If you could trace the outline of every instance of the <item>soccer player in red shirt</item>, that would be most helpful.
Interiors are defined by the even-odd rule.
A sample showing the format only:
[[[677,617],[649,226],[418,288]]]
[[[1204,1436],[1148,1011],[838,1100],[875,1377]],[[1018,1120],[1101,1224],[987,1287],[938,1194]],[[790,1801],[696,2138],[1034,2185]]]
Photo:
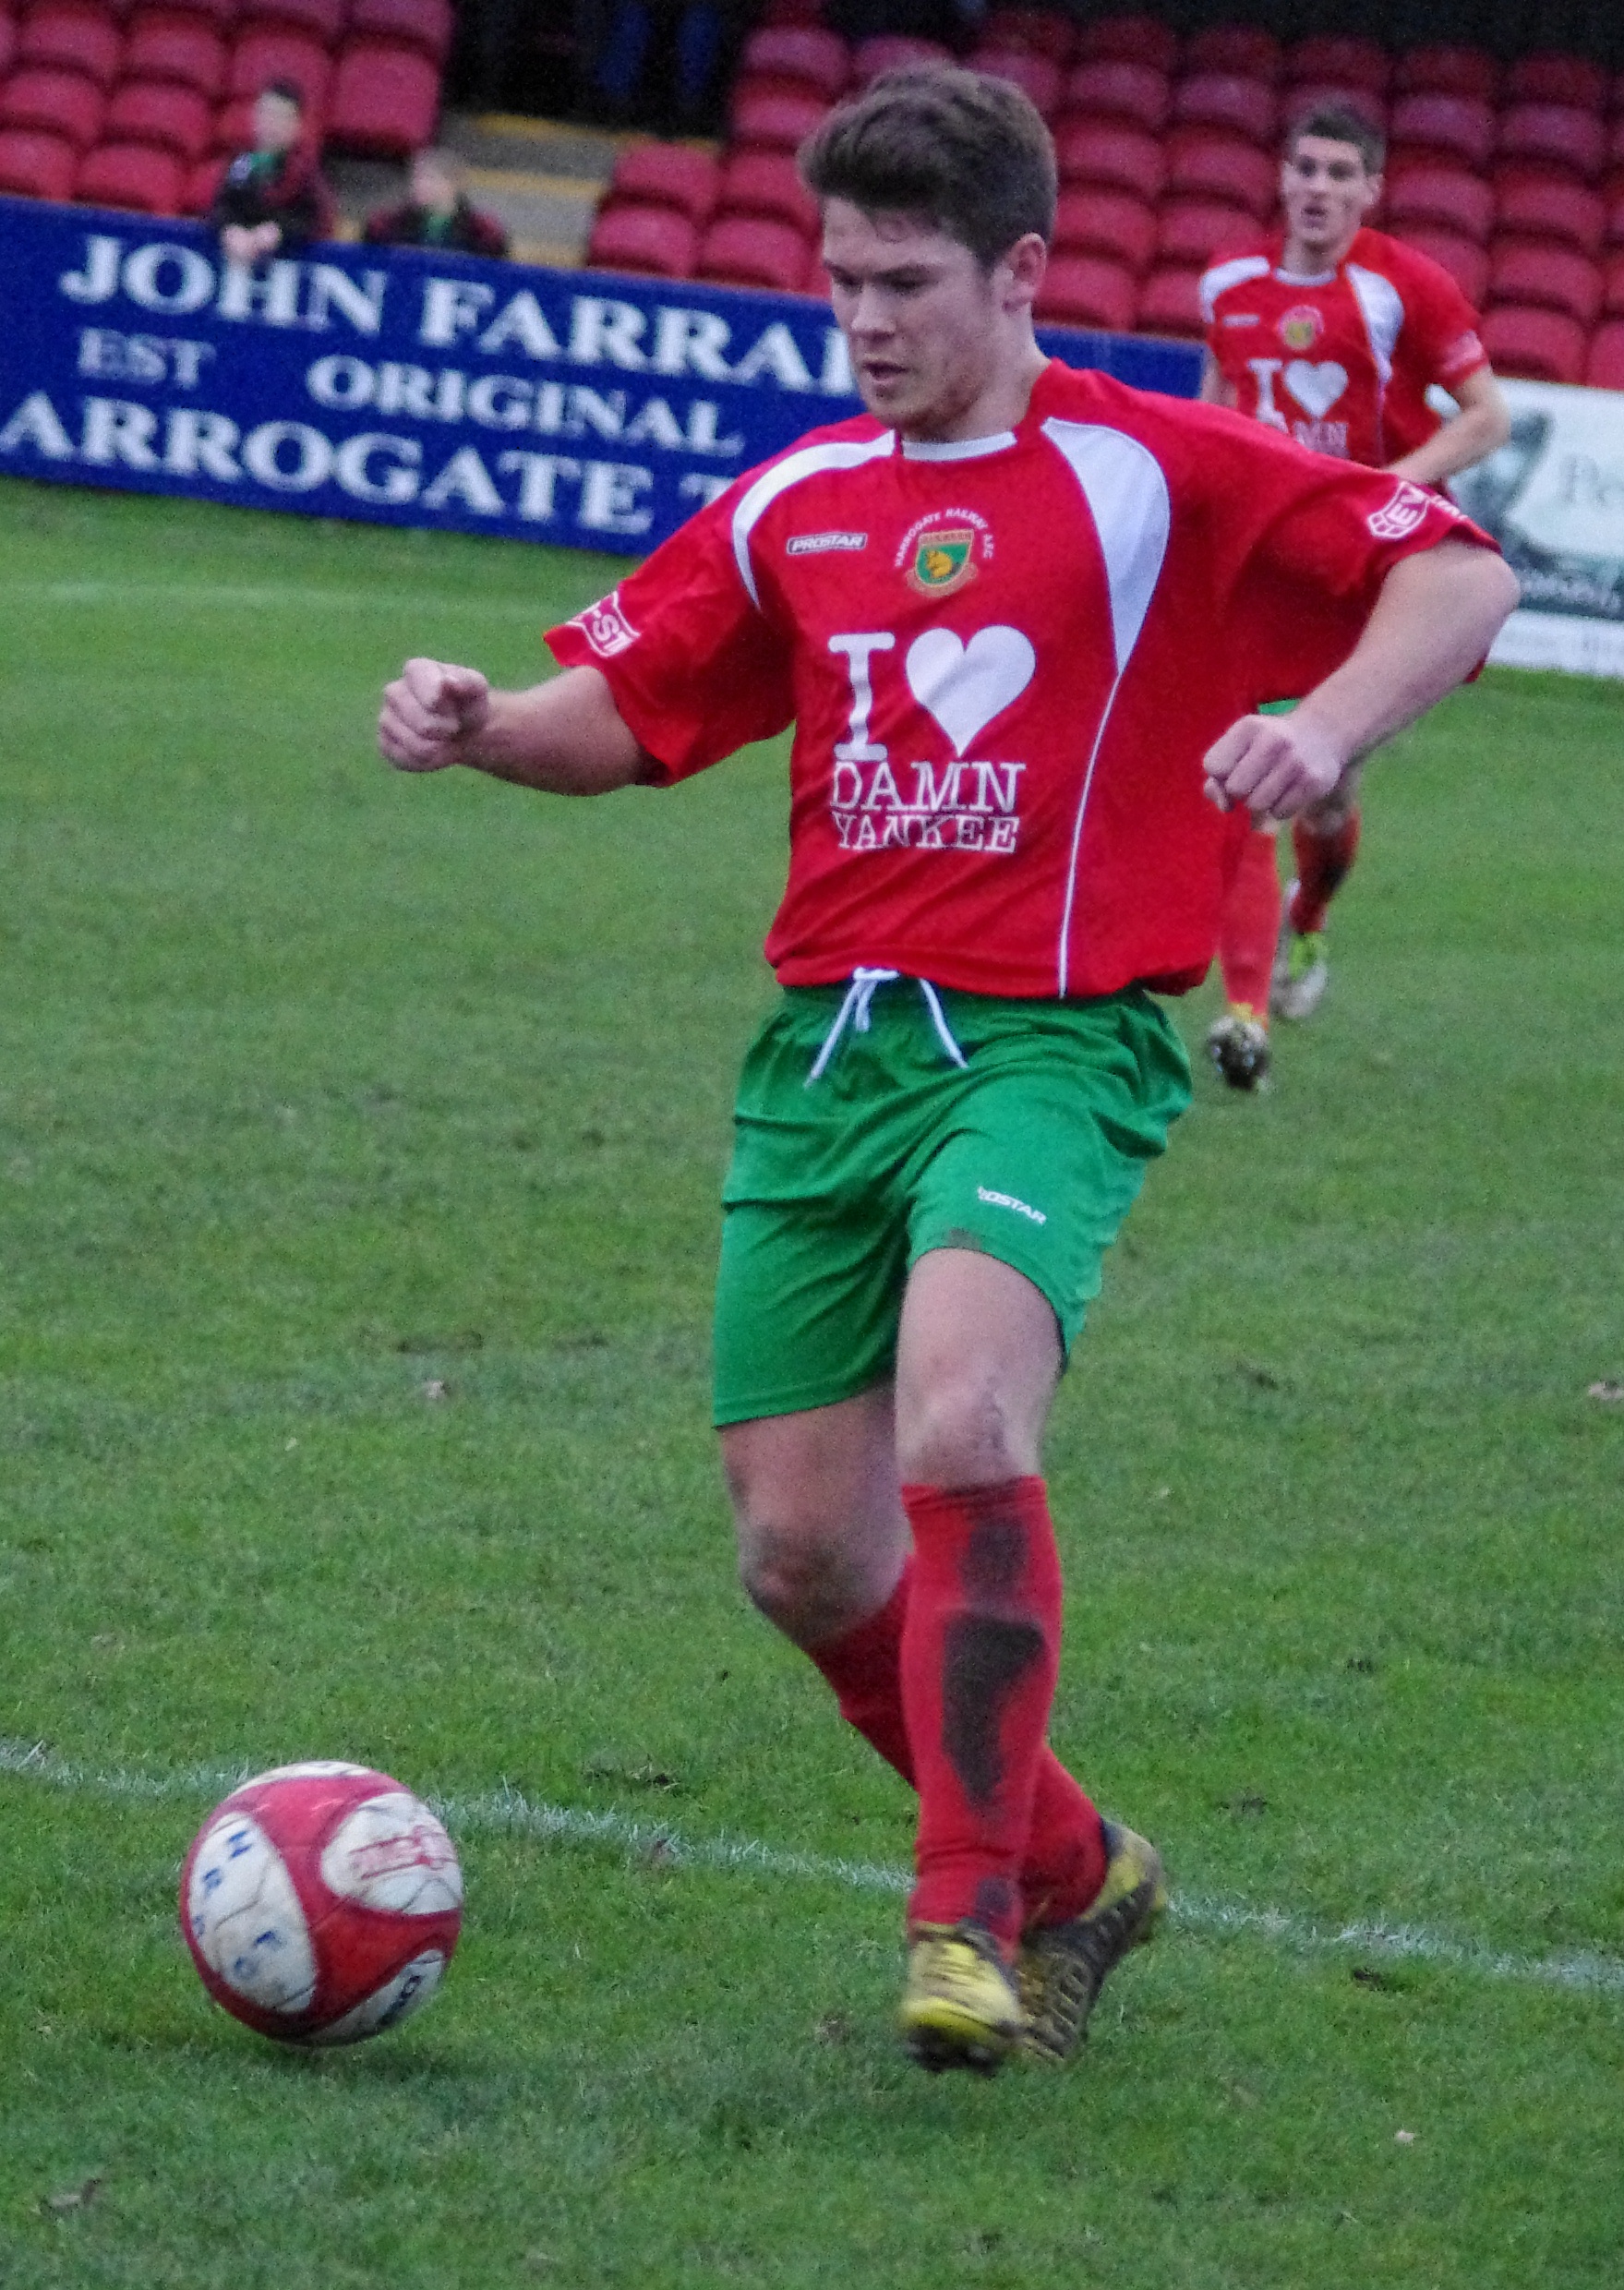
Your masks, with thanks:
[[[1336,786],[1350,763],[1470,673],[1512,604],[1516,584],[1481,533],[1423,488],[1300,451],[1224,411],[1151,396],[1044,359],[1031,331],[1056,192],[1053,144],[1027,98],[1002,81],[951,70],[891,74],[830,116],[801,155],[864,407],[747,475],[549,642],[566,672],[526,692],[493,692],[475,669],[419,657],[386,691],[379,745],[404,770],[465,765],[527,787],[571,794],[672,784],[791,724],[789,880],[766,947],[785,991],[746,1056],[725,1207],[716,1325],[716,1410],[749,1594],[824,1674],[844,1715],[920,1793],[902,2031],[923,2066],[992,2070],[1013,2048],[1060,2060],[1076,2048],[1103,1976],[1151,1928],[1166,1892],[1155,1849],[1101,1815],[1046,1742],[1058,1667],[1062,1576],[1041,1466],[1044,1421],[1109,1244],[1189,1091],[1182,1043],[1150,989],[1179,993],[1203,977],[1214,950],[1225,848],[1250,811],[1283,818]],[[1289,718],[1253,712],[1275,693],[1307,695]]]
[[[1216,261],[1201,281],[1209,351],[1200,394],[1296,439],[1299,444],[1434,487],[1497,450],[1510,435],[1510,413],[1477,336],[1477,317],[1450,276],[1428,258],[1364,223],[1381,195],[1384,142],[1352,106],[1328,102],[1293,124],[1281,163],[1282,226],[1255,248]],[[1324,932],[1328,905],[1352,866],[1360,831],[1357,763],[1338,789],[1293,822],[1297,879],[1290,887],[1284,934],[1271,832],[1237,849],[1220,945],[1229,1010],[1209,1032],[1209,1051],[1232,1086],[1252,1089],[1268,1070],[1268,1013],[1304,1018],[1319,1004],[1328,978]],[[1455,398],[1460,414],[1446,424],[1426,398],[1435,386]]]

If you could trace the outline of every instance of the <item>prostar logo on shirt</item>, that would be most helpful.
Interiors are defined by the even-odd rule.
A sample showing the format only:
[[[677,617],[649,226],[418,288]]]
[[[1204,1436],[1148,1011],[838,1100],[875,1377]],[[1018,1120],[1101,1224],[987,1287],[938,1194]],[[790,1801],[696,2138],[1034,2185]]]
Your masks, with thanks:
[[[620,609],[618,588],[605,598],[588,608],[577,617],[576,621],[595,652],[607,658],[615,657],[637,641],[638,632]]]
[[[793,535],[786,542],[786,553],[790,556],[811,555],[833,551],[860,551],[866,548],[869,536],[866,532],[842,531],[827,531]]]

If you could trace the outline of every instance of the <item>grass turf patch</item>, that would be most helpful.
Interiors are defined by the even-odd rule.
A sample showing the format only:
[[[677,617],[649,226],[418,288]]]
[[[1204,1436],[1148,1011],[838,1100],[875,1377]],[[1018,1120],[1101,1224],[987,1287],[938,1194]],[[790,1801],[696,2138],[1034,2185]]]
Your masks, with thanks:
[[[1623,863],[1613,693],[1564,680],[1490,675],[1377,765],[1359,874],[1334,914],[1332,996],[1312,1026],[1281,1032],[1273,1094],[1251,1101],[1206,1086],[1133,1217],[1057,1407],[1051,1462],[1070,1587],[1057,1741],[1107,1802],[1159,1839],[1188,1896],[1295,1919],[1283,1936],[1190,1918],[1111,1985],[1088,2058],[1069,2076],[932,2085],[893,2053],[896,1909],[885,1893],[591,1841],[469,1829],[467,1938],[429,2015],[345,2058],[283,2057],[229,2025],[197,1988],[172,1922],[177,1863],[211,1791],[122,1798],[0,1773],[0,1901],[11,1972],[1,2005],[0,2283],[23,2284],[866,2284],[1093,2282],[1140,2290],[1616,2283],[1624,2239],[1615,2153],[1620,1997],[1496,1975],[1449,1948],[1531,1959],[1624,1949],[1618,1485],[1624,1413],[1587,1389],[1624,1376],[1615,1163],[1621,1086],[1605,1000]],[[0,569],[8,611],[0,1007],[0,1732],[103,1774],[358,1755],[455,1800],[513,1786],[574,1811],[900,1869],[911,1829],[904,1791],[838,1729],[818,1680],[736,1594],[706,1417],[708,1294],[732,1069],[771,985],[755,950],[782,873],[783,759],[760,752],[671,794],[550,804],[467,777],[397,777],[370,751],[376,689],[409,649],[475,659],[503,681],[540,672],[535,630],[602,591],[614,568],[582,556],[9,484]],[[1409,1926],[1437,1956],[1300,1946],[1306,1924]]]

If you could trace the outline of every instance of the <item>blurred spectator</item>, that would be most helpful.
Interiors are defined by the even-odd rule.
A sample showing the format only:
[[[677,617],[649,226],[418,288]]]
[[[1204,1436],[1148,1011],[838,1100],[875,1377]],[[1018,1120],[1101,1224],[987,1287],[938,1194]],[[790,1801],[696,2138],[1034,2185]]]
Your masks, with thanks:
[[[724,62],[730,63],[742,31],[746,11],[738,0],[582,0],[576,13],[587,107],[610,123],[649,125],[662,132],[691,134],[716,126]]]
[[[265,257],[295,252],[309,241],[332,235],[332,197],[320,172],[317,146],[305,133],[304,101],[299,88],[289,80],[270,81],[254,102],[253,114],[254,148],[235,157],[223,178],[208,217],[228,260],[247,266]]]
[[[496,218],[475,208],[466,196],[463,163],[454,152],[438,148],[422,151],[412,160],[406,202],[370,215],[365,228],[366,243],[444,247],[500,259],[509,254],[508,234]]]

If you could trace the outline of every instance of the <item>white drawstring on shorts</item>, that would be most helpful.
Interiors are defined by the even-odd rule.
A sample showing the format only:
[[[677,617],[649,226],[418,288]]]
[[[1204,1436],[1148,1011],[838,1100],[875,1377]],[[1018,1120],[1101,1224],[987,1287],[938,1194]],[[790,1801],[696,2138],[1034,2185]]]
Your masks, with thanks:
[[[807,1077],[808,1088],[822,1078],[849,1024],[852,1032],[866,1033],[871,1030],[871,1011],[874,994],[880,986],[899,981],[903,974],[893,969],[859,966],[853,972],[848,991]],[[949,1059],[962,1068],[968,1061],[949,1028],[935,988],[922,977],[914,981],[922,994],[937,1034]]]

